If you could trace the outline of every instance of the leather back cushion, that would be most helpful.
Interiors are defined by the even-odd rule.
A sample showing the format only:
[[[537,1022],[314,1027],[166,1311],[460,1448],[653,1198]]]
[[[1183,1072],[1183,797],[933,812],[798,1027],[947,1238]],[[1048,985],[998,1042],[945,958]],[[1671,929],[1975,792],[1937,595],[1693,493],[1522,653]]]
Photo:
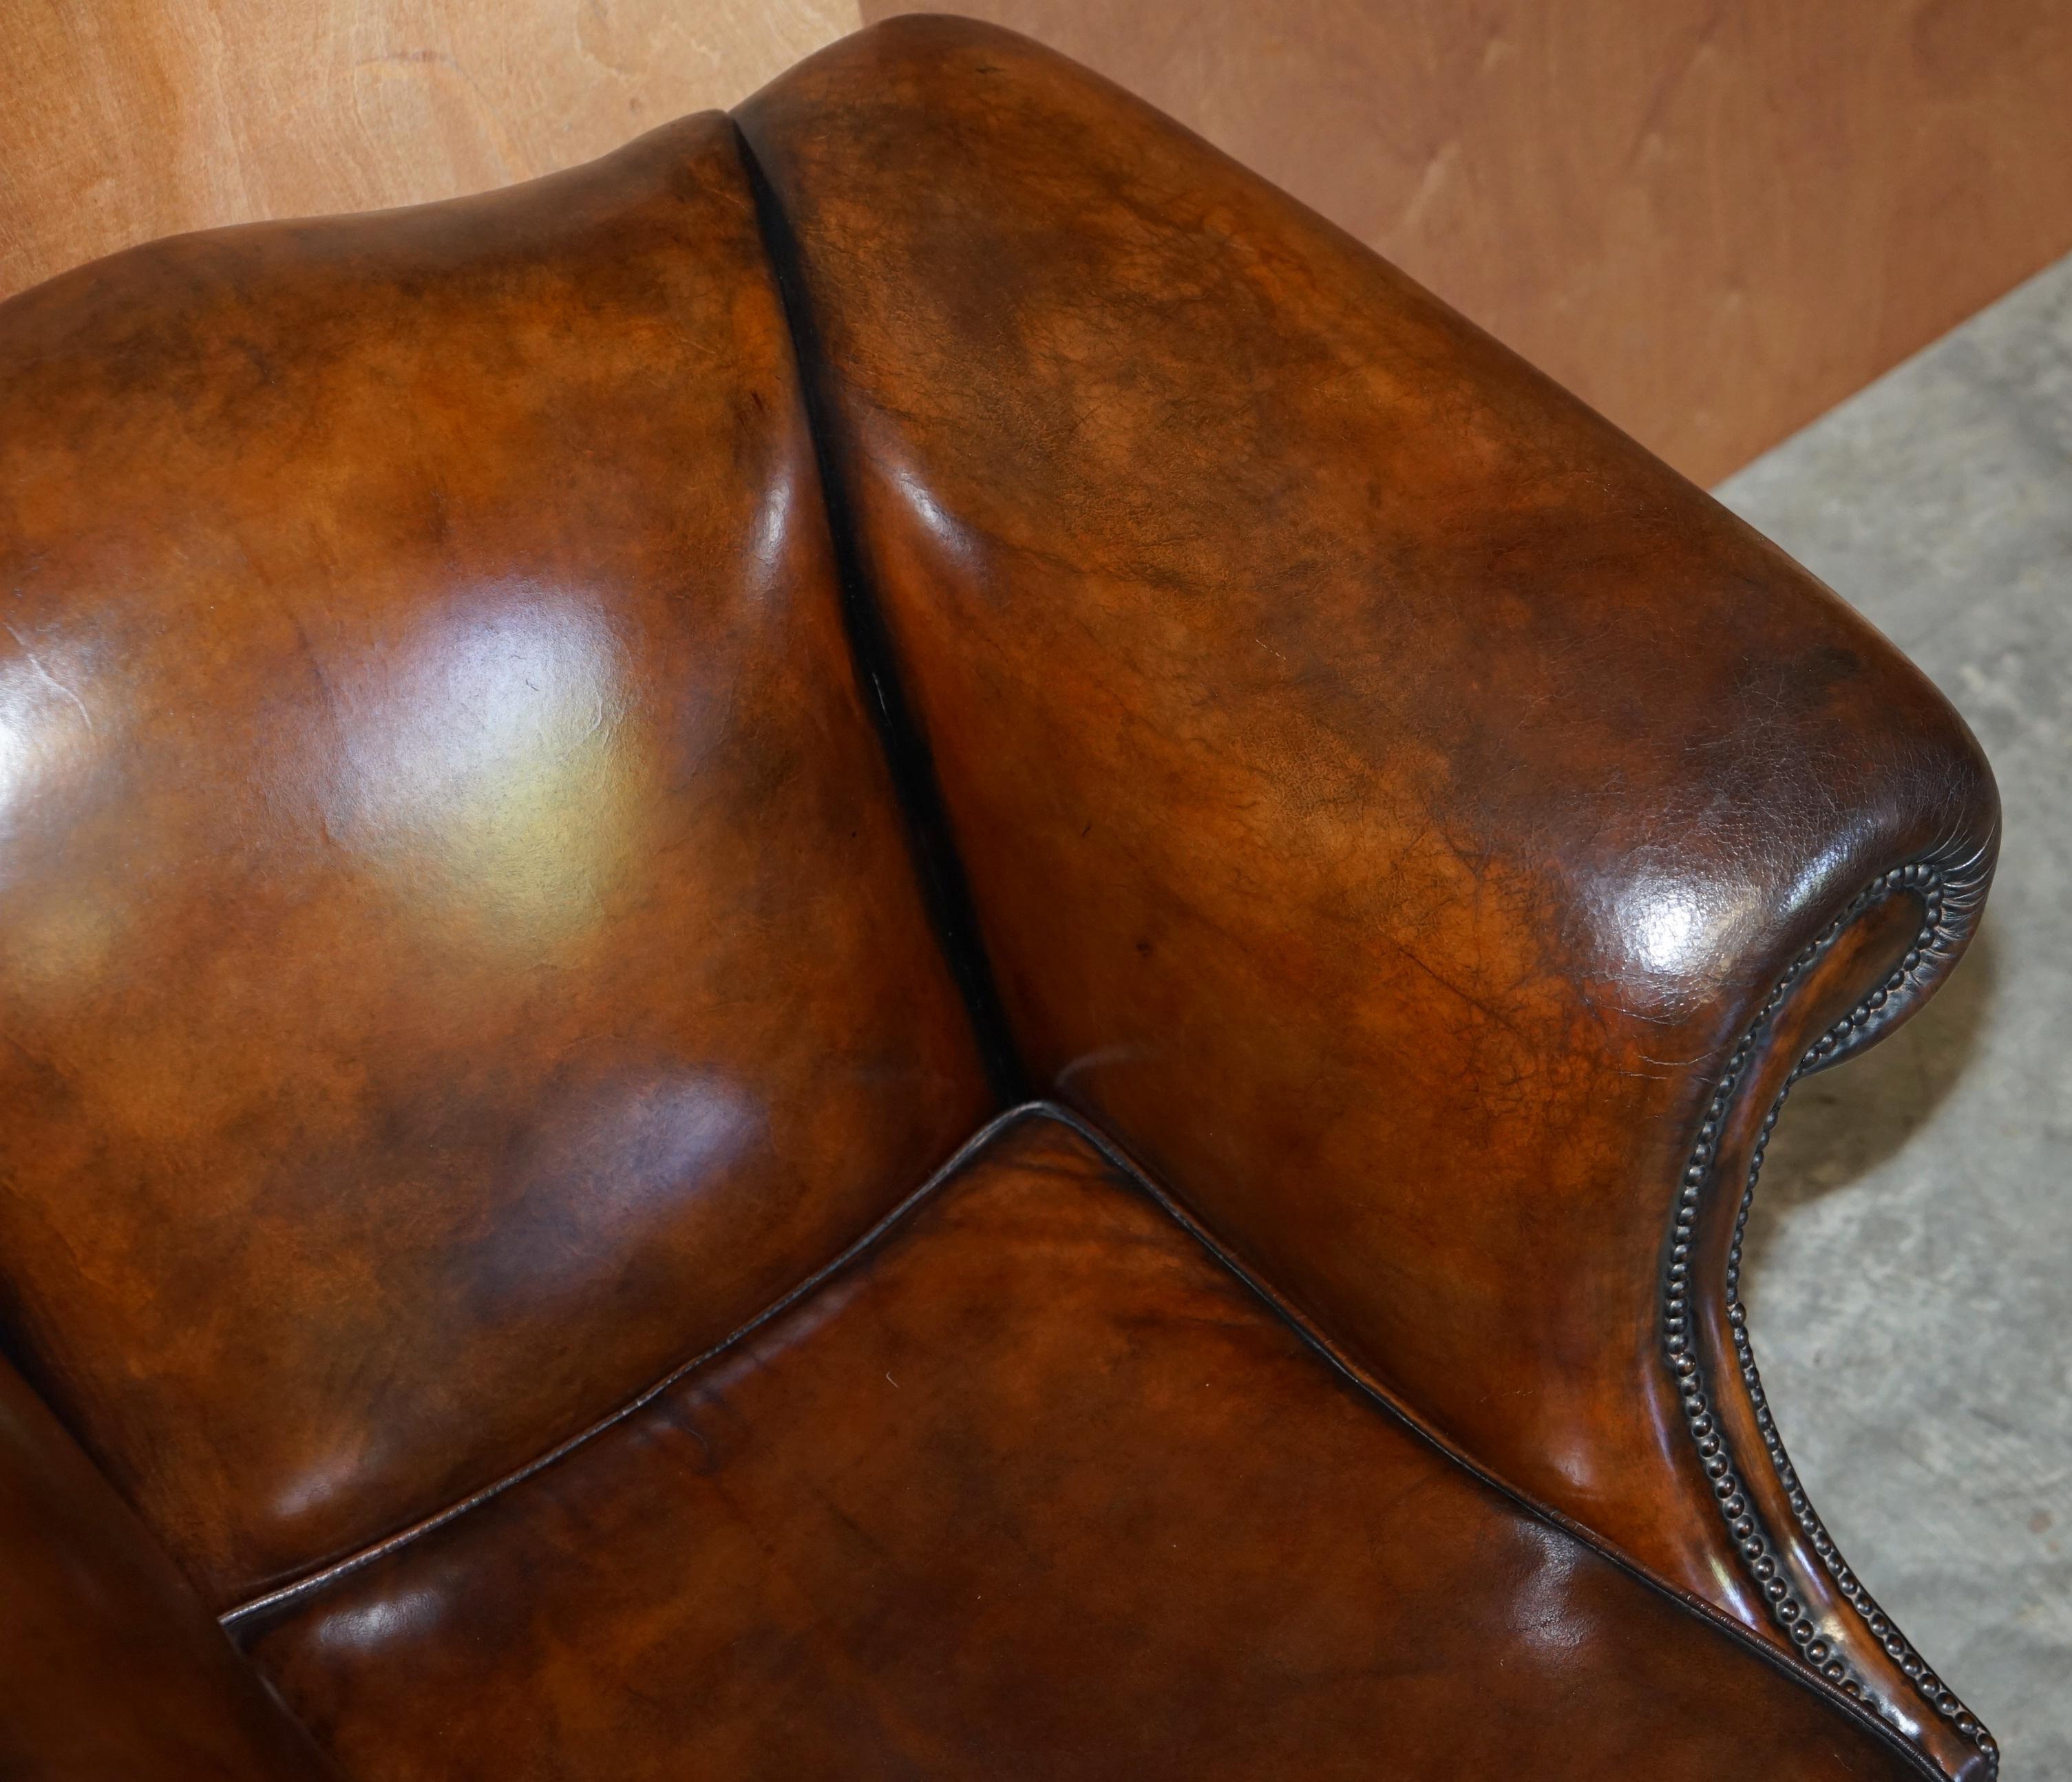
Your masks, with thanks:
[[[589,169],[454,206],[179,239],[88,268],[0,307],[0,1338],[219,1606],[434,1512],[582,1428],[748,1318],[870,1223],[942,1159],[988,1103],[968,1029],[915,893],[900,817],[849,664],[788,343],[729,128],[712,117],[673,126]]]

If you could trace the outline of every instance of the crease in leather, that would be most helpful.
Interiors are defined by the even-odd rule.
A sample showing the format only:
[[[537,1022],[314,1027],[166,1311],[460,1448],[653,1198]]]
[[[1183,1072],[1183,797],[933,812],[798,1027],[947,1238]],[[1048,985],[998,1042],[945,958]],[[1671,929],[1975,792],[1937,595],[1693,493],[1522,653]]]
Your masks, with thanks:
[[[1716,1607],[1655,1574],[1589,1529],[1492,1474],[1437,1433],[1323,1334],[1309,1318],[1233,1256],[1194,1216],[1110,1136],[1069,1106],[1047,1099],[1030,1099],[1004,1110],[972,1134],[940,1167],[859,1238],[724,1339],[685,1361],[605,1418],[495,1482],[375,1544],[227,1611],[219,1621],[232,1634],[271,1612],[288,1608],[365,1566],[408,1546],[526,1481],[635,1415],[656,1398],[867,1258],[1007,1131],[1030,1119],[1049,1119],[1079,1136],[1130,1188],[1144,1195],[1326,1365],[1355,1389],[1378,1414],[1389,1418],[1461,1469],[1535,1518],[1580,1543],[1651,1592],[1691,1613],[1708,1628],[1875,1735],[1931,1782],[1945,1782],[1941,1772],[1883,1719],[1827,1687],[1793,1659]]]
[[[927,741],[906,693],[888,628],[865,569],[826,388],[824,362],[799,248],[779,200],[739,125],[730,116],[728,125],[751,197],[758,232],[787,332],[816,467],[852,666],[865,698],[902,814],[924,902],[972,1024],[976,1046],[998,1104],[1006,1109],[1030,1099],[1031,1082],[1005,1015],[963,861],[957,850]]]

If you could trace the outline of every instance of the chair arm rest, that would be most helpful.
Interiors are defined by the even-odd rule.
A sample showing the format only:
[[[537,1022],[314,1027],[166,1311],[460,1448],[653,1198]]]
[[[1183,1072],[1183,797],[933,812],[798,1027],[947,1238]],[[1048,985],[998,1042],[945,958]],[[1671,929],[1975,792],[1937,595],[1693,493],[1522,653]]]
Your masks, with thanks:
[[[1729,1269],[1742,1191],[1776,1098],[1803,1059],[1830,1063],[1907,1017],[1966,945],[1993,861],[1998,806],[1978,747],[1935,689],[1844,604],[1701,492],[1353,240],[1109,85],[1009,35],[951,20],[903,19],[845,41],[771,86],[741,110],[823,437],[832,507],[887,651],[873,667],[932,768],[1008,1026],[1032,1079],[1112,1135],[1259,1278],[1476,1465],[1858,1690],[1954,1773],[1981,1759],[1957,1718],[1913,1688],[1795,1517],[1740,1368]]]
[[[115,1782],[271,1782],[334,1777],[336,1772],[234,1647],[140,1522],[18,1373],[0,1361],[0,1774],[11,1779]]]

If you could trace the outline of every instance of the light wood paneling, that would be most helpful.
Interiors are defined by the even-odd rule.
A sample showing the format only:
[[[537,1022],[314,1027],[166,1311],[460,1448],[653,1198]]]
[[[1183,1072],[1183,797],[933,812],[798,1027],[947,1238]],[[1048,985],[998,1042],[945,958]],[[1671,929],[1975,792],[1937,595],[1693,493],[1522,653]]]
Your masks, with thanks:
[[[964,9],[1028,31],[1136,89],[1371,242],[1701,481],[1721,476],[2072,245],[2072,0],[964,0]],[[138,240],[225,221],[398,204],[501,184],[583,160],[681,112],[734,103],[796,58],[898,4],[858,0],[0,0],[0,294]]]
[[[1720,478],[2072,247],[2072,0],[963,0],[960,9],[1013,27],[1086,62],[1159,105],[1369,242],[1703,482]],[[906,7],[864,0],[869,19]]]
[[[502,186],[589,159],[686,112],[730,105],[795,61],[858,25],[856,0],[0,0],[0,295],[114,249],[166,233],[259,218],[384,207]]]

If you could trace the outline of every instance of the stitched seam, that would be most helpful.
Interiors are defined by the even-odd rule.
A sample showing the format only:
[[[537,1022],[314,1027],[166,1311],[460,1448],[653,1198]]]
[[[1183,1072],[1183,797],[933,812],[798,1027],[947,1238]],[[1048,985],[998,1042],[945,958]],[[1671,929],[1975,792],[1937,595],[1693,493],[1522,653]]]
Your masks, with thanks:
[[[847,1247],[722,1339],[679,1365],[603,1417],[491,1483],[395,1532],[234,1606],[217,1617],[228,1630],[265,1612],[286,1607],[444,1527],[583,1447],[637,1413],[690,1374],[716,1359],[865,1257],[1006,1129],[1030,1116],[1036,1104],[1025,1103],[1001,1112],[974,1132],[926,1180]]]
[[[905,822],[910,852],[936,938],[958,989],[997,1105],[1018,1105],[1030,1098],[1030,1081],[1007,1020],[926,737],[906,696],[890,631],[866,565],[843,456],[829,373],[805,278],[804,256],[777,195],[738,121],[729,119],[751,196],[763,250],[790,339],[836,570],[842,618],[851,659]]]
[[[1854,920],[1891,896],[1910,892],[1922,898],[1925,921],[1898,968],[1805,1050],[1778,1094],[1754,1141],[1731,1239],[1724,1283],[1737,1370],[1763,1439],[1766,1458],[1803,1535],[1860,1623],[1900,1668],[1921,1698],[1984,1755],[1988,1776],[1998,1776],[1999,1747],[1980,1719],[1938,1678],[1848,1568],[1792,1469],[1760,1381],[1739,1291],[1744,1234],[1770,1135],[1796,1081],[1862,1048],[1946,971],[1968,936],[1990,875],[1991,844],[1952,859],[1948,848],[1890,870],[1872,881],[1791,963],[1736,1047],[1700,1124],[1675,1205],[1662,1285],[1662,1355],[1679,1395],[1684,1423],[1741,1563],[1804,1667],[1852,1702],[1876,1706],[1880,1693],[1853,1671],[1779,1574],[1779,1545],[1748,1498],[1728,1437],[1713,1418],[1690,1308],[1690,1274],[1701,1205],[1716,1188],[1717,1142],[1760,1046],[1790,992]]]

